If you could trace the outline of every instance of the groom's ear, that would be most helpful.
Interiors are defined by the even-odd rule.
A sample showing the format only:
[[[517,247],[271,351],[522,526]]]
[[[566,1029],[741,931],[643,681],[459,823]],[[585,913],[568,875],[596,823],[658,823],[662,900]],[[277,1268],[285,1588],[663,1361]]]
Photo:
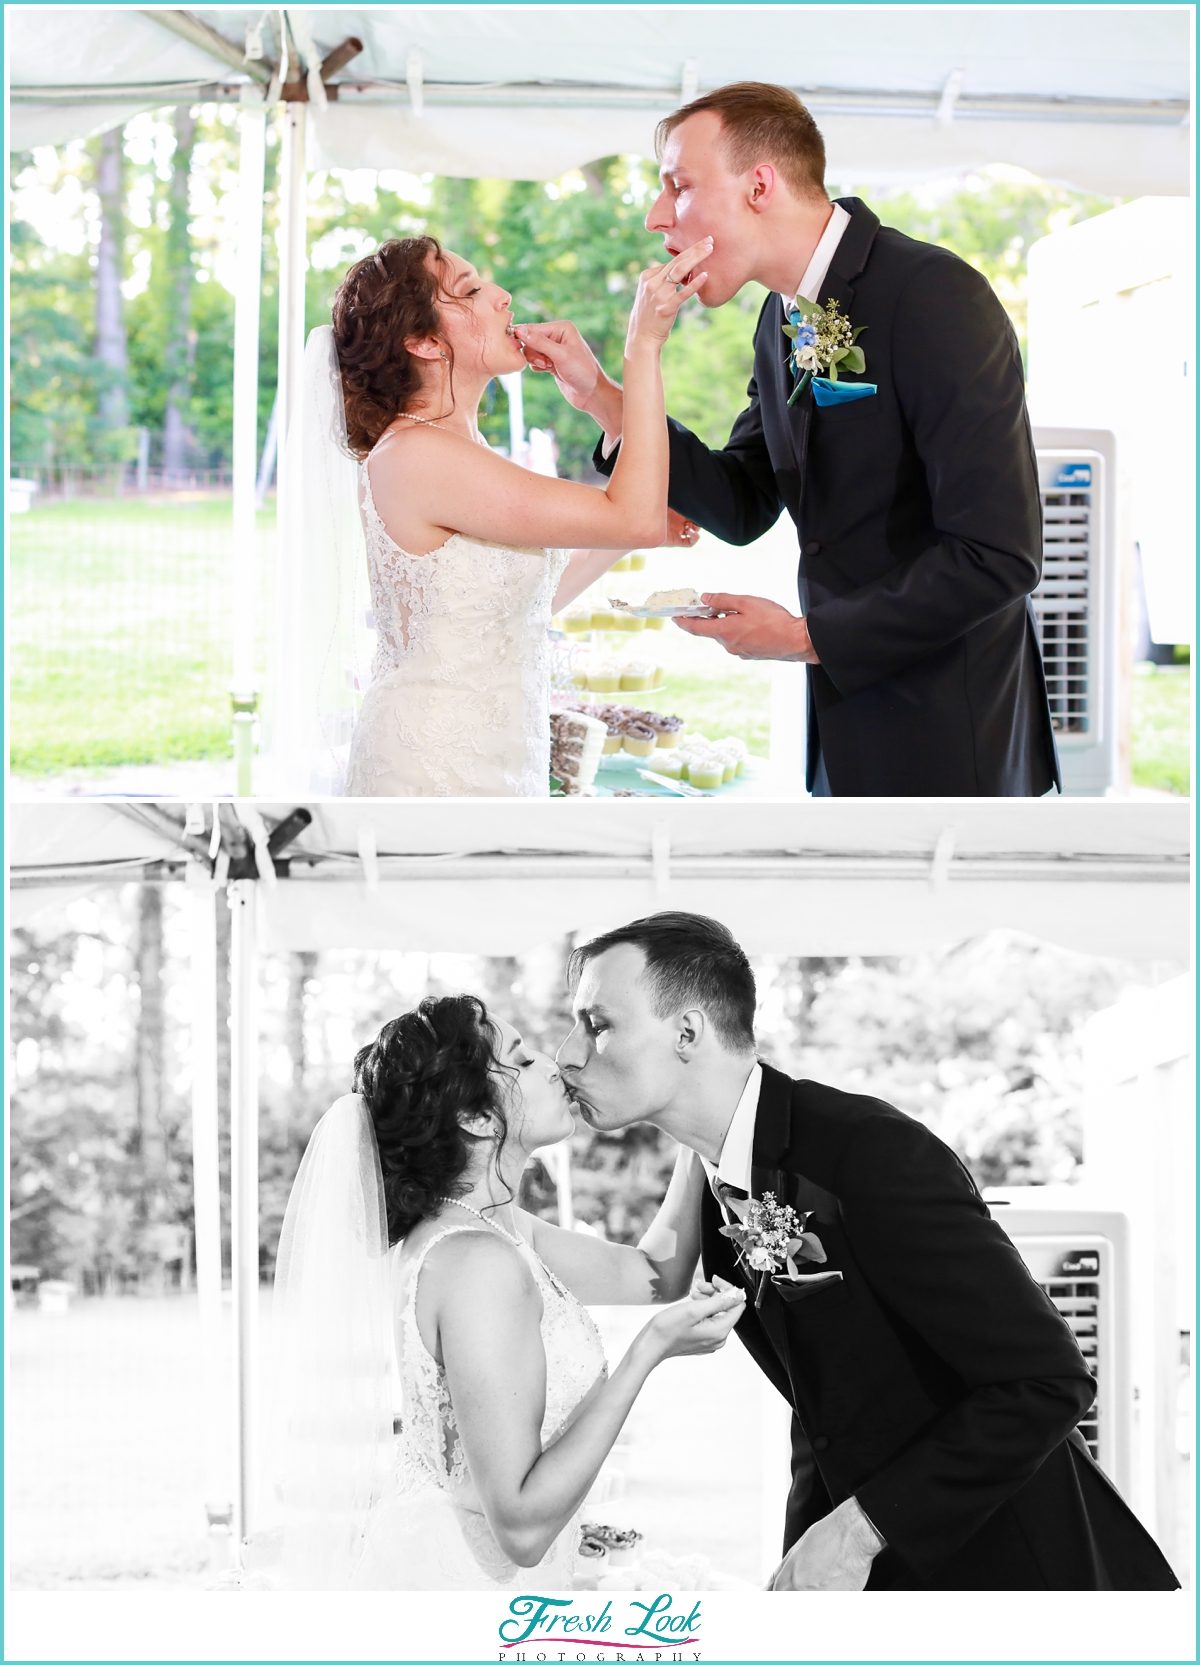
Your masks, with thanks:
[[[680,1014],[677,1023],[677,1049],[685,1058],[694,1053],[705,1037],[708,1027],[706,1016],[701,1009],[691,1009]]]
[[[776,170],[770,163],[760,163],[751,170],[748,176],[748,204],[752,212],[762,213],[772,204],[777,194],[778,178]]]

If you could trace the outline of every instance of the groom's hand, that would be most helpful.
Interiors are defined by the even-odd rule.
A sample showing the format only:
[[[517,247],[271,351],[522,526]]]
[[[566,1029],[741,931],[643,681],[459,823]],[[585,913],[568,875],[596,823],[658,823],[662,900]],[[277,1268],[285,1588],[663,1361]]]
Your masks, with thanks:
[[[523,348],[529,369],[552,374],[560,390],[569,403],[593,417],[611,439],[619,439],[623,424],[623,397],[621,387],[608,377],[575,325],[567,321],[516,325],[513,332]]]
[[[795,661],[818,665],[819,659],[810,639],[806,619],[791,614],[782,606],[764,598],[721,593],[705,593],[701,600],[725,616],[712,619],[676,618],[675,623],[689,634],[714,638],[730,653],[740,658]]]
[[[808,1529],[786,1556],[767,1587],[775,1591],[802,1590],[861,1590],[865,1587],[874,1557],[885,1546],[855,1500],[852,1496]]]

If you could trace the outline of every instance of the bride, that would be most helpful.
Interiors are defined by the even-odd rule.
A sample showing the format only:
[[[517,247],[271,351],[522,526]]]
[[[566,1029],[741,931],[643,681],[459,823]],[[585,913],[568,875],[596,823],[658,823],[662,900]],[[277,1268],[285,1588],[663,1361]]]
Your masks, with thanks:
[[[549,795],[549,666],[546,630],[551,614],[575,598],[629,548],[662,544],[667,528],[668,443],[659,355],[679,309],[702,285],[709,240],[640,275],[625,345],[625,428],[618,464],[604,489],[530,472],[487,448],[478,432],[478,405],[491,379],[526,367],[508,293],[428,235],[389,241],[349,271],[334,300],[332,333],[313,331],[317,353],[336,351],[348,449],[360,461],[359,492],[377,644],[370,680],[351,738],[344,793],[358,796]]]
[[[686,1297],[698,1254],[697,1164],[678,1164],[663,1206],[639,1247],[625,1247],[549,1225],[515,1205],[522,1172],[533,1150],[568,1137],[574,1123],[558,1067],[470,995],[431,999],[389,1023],[356,1058],[355,1093],[338,1101],[314,1130],[291,1193],[280,1243],[276,1290],[284,1395],[284,1578],[292,1588],[549,1590],[573,1587],[583,1503],[649,1372],[667,1358],[721,1348],[745,1304],[741,1290]],[[610,1376],[598,1333],[582,1303],[661,1304]],[[401,1396],[398,1438],[387,1361],[394,1348]]]

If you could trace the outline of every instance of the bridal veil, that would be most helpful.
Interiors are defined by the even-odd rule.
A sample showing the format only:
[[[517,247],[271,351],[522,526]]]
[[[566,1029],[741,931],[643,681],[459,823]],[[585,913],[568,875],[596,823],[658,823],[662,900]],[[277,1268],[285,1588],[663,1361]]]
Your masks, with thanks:
[[[353,1093],[338,1099],[317,1124],[303,1157],[286,1208],[277,1257],[274,1318],[278,1372],[279,1483],[283,1517],[282,1579],[291,1589],[346,1589],[361,1551],[368,1515],[387,1477],[394,1451],[392,1387],[393,1359],[388,1244],[382,1179],[373,1128],[361,1097]]]
[[[330,325],[312,329],[306,342],[300,397],[281,452],[278,501],[278,560],[274,659],[264,717],[263,777],[266,790],[285,796],[339,796],[342,790],[352,728],[369,672],[373,640],[364,538],[358,494],[358,464],[348,449],[342,382]]]

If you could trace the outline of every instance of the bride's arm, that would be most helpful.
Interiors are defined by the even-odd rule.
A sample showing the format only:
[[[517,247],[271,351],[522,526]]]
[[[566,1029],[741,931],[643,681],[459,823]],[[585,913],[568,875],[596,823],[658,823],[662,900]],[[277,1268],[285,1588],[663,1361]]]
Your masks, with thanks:
[[[601,1305],[645,1304],[676,1301],[687,1293],[698,1260],[700,1244],[700,1196],[706,1182],[700,1158],[686,1146],[680,1146],[664,1201],[637,1247],[611,1243],[586,1233],[564,1230],[527,1214],[523,1217],[532,1228],[533,1244],[544,1261],[582,1303]]]
[[[650,1371],[666,1357],[715,1351],[722,1344],[745,1306],[739,1292],[686,1300],[658,1314],[643,1328],[614,1372],[589,1393],[568,1428],[544,1453],[540,1446],[546,1394],[546,1360],[540,1332],[541,1300],[528,1268],[509,1245],[480,1233],[456,1234],[430,1255],[422,1276],[436,1320],[442,1362],[470,1474],[488,1522],[502,1550],[521,1566],[535,1566],[583,1501]]]
[[[616,467],[605,488],[535,474],[461,436],[428,424],[408,435],[401,458],[395,447],[379,454],[371,465],[371,482],[377,508],[387,528],[417,522],[449,532],[512,545],[604,549],[657,546],[665,536],[669,458],[660,353],[680,306],[695,293],[707,274],[701,271],[677,287],[667,274],[677,269],[686,274],[708,251],[707,243],[641,275],[630,319],[625,351],[623,443]]]
[[[605,549],[578,549],[572,551],[570,562],[563,573],[552,604],[552,611],[556,613],[585,591],[593,581],[608,571],[616,560],[629,551]],[[667,518],[668,524],[666,542],[658,547],[693,548],[699,536],[699,527],[669,508]]]
[[[628,552],[623,549],[572,549],[570,561],[561,576],[552,604],[552,612],[557,613],[580,595],[599,577],[609,570],[615,562]]]

